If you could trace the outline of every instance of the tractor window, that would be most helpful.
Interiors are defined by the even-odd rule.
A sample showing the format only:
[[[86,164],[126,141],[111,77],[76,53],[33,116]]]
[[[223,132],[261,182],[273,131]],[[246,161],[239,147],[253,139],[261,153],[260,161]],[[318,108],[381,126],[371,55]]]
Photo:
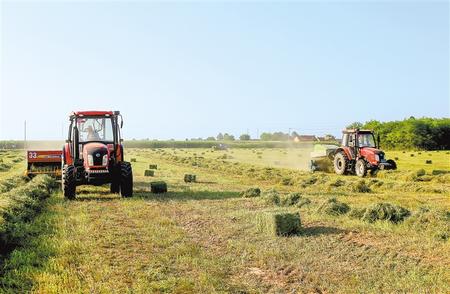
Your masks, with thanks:
[[[365,133],[367,134],[358,134],[358,142],[360,147],[371,147],[375,148],[376,146],[373,134],[369,133]]]
[[[99,141],[108,141],[113,142],[113,133],[112,122],[111,118],[100,117],[98,118],[93,117],[89,118],[77,118],[77,125],[79,130],[80,142]]]

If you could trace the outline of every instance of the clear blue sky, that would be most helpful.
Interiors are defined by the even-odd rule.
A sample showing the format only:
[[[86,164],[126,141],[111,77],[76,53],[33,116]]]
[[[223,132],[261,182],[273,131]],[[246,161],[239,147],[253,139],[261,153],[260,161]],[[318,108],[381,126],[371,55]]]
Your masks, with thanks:
[[[0,139],[22,139],[23,120],[28,120],[30,139],[61,139],[62,125],[71,110],[90,109],[121,109],[125,119],[124,132],[126,138],[173,138],[180,139],[215,135],[220,131],[238,135],[248,130],[253,137],[257,132],[294,129],[303,134],[339,133],[344,126],[352,121],[381,120],[396,120],[411,116],[450,117],[449,80],[449,2],[416,1],[348,2],[224,3],[200,2],[194,3],[106,2],[1,2],[1,70]]]

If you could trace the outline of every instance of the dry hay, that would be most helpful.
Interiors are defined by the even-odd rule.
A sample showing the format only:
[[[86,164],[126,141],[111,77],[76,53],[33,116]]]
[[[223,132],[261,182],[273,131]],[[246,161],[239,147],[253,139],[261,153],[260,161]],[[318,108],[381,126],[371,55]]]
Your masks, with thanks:
[[[372,223],[376,221],[383,220],[392,222],[397,223],[402,221],[410,215],[410,211],[400,206],[395,205],[388,203],[376,203],[365,209],[361,219],[368,222]]]
[[[352,192],[363,193],[370,193],[371,191],[370,187],[366,184],[365,180],[359,180],[358,182],[354,183],[353,182],[351,186],[350,184],[350,188]]]
[[[247,198],[258,197],[261,195],[261,191],[260,188],[256,187],[252,187],[254,188],[250,188],[240,193],[243,198]]]
[[[287,236],[300,233],[301,227],[301,221],[299,213],[279,212],[261,212],[256,215],[257,228],[259,232],[267,233],[271,235],[282,236]]]
[[[278,191],[274,189],[269,189],[262,194],[262,197],[261,197],[264,203],[270,205],[279,205],[280,203],[280,196]]]
[[[311,203],[310,199],[304,197],[299,193],[295,192],[282,196],[280,199],[280,206],[294,206],[300,208],[303,206]]]
[[[329,215],[333,215],[335,216],[339,215],[346,214],[350,209],[349,205],[346,204],[339,201],[335,198],[331,198],[322,203],[324,204],[319,207],[318,211]]]

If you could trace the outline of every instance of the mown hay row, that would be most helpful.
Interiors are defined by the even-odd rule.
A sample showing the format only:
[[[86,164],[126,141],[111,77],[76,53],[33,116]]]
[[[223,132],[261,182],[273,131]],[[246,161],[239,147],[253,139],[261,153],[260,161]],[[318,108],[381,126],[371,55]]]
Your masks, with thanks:
[[[0,248],[10,248],[20,244],[20,241],[24,239],[22,235],[27,233],[22,227],[32,220],[40,211],[44,200],[49,197],[53,189],[57,187],[56,182],[52,177],[45,175],[41,175],[36,177],[25,185],[13,189],[0,195]]]

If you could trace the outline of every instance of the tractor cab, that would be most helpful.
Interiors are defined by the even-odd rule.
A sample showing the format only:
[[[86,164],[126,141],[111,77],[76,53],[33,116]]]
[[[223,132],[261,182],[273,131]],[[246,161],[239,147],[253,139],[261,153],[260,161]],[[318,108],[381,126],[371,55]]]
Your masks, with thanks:
[[[81,111],[74,112],[69,116],[70,125],[67,139],[63,149],[63,169],[62,173],[64,194],[67,198],[75,198],[75,185],[99,185],[110,183],[112,193],[120,193],[125,197],[132,196],[132,178],[131,165],[123,160],[123,149],[121,135],[121,128],[123,125],[123,121],[119,111]]]

